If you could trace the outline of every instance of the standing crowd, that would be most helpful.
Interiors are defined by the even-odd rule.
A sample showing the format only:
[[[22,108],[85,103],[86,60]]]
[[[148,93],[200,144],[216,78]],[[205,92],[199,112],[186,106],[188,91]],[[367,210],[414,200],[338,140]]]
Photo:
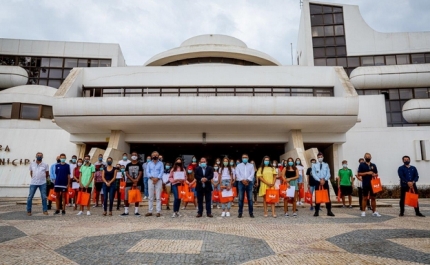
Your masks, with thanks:
[[[169,210],[170,193],[173,193],[173,209],[172,218],[180,217],[181,204],[184,211],[189,203],[193,203],[197,211],[197,218],[202,217],[205,210],[207,217],[213,217],[212,211],[213,207],[222,209],[221,217],[231,217],[230,210],[236,196],[238,205],[238,218],[242,218],[244,203],[248,204],[249,217],[254,218],[253,206],[257,203],[257,198],[262,197],[264,217],[268,217],[269,205],[272,217],[277,218],[275,207],[283,200],[283,213],[286,218],[290,216],[289,208],[291,204],[293,218],[298,216],[297,205],[303,205],[302,199],[310,205],[310,210],[314,212],[314,216],[319,216],[321,203],[325,203],[328,216],[335,216],[331,210],[329,183],[331,176],[329,166],[324,160],[323,154],[319,153],[316,159],[311,159],[311,166],[305,171],[300,158],[290,158],[278,162],[265,155],[259,166],[244,153],[239,161],[227,157],[216,159],[214,165],[209,165],[205,157],[198,159],[195,156],[187,167],[181,157],[176,158],[172,164],[163,162],[162,156],[155,150],[142,165],[138,160],[138,153],[132,152],[129,160],[128,154],[124,153],[121,161],[114,165],[111,156],[103,162],[103,155],[99,155],[96,163],[92,164],[88,154],[83,159],[73,155],[70,163],[66,163],[66,154],[57,157],[57,162],[50,166],[43,162],[43,153],[37,152],[35,161],[30,164],[31,185],[27,203],[27,215],[32,216],[32,200],[37,189],[41,192],[43,213],[47,215],[52,206],[52,200],[56,202],[55,215],[66,213],[66,205],[73,206],[78,215],[83,215],[86,207],[86,215],[91,215],[91,198],[94,202],[93,208],[103,206],[103,216],[112,216],[115,196],[117,200],[116,209],[120,211],[121,201],[124,201],[124,211],[120,216],[125,217],[129,215],[130,204],[134,204],[134,216],[140,216],[139,203],[143,200],[148,200],[148,210],[145,216],[161,217],[162,203]],[[352,208],[351,197],[354,186],[358,189],[361,216],[366,216],[366,207],[372,210],[372,216],[378,217],[382,216],[376,211],[376,193],[373,182],[378,176],[377,166],[371,162],[371,155],[367,152],[363,159],[358,160],[360,164],[355,176],[344,159],[335,179],[338,190],[338,197],[342,199],[343,207]],[[419,178],[417,169],[410,164],[410,157],[403,156],[403,164],[398,170],[401,185],[400,216],[404,216],[405,198],[408,192],[417,192],[416,182]],[[415,212],[417,216],[423,217],[416,203]],[[305,191],[305,179],[307,183],[307,191]],[[348,206],[344,203],[347,196]],[[145,194],[142,200],[141,190]]]

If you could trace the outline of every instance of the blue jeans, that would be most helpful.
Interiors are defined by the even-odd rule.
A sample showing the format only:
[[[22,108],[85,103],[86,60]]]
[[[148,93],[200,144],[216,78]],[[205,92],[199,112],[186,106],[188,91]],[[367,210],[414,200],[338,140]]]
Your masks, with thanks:
[[[47,212],[47,194],[46,196],[47,183],[40,185],[30,185],[30,189],[29,194],[27,200],[27,212],[31,212],[32,208],[32,200],[34,196],[37,189],[38,187],[41,195],[43,212]]]
[[[238,183],[238,190],[239,204],[239,208],[238,213],[241,214],[243,213],[244,196],[246,192],[246,194],[248,201],[249,215],[253,214],[253,205],[252,194],[254,183],[253,181],[247,183],[249,184],[246,187],[240,180]]]
[[[171,190],[174,196],[173,209],[174,212],[179,212],[180,207],[181,203],[181,199],[179,199],[179,195],[178,188],[179,184],[175,185],[172,185],[172,186]]]
[[[148,182],[149,178],[144,177],[144,196],[149,197],[148,188]]]
[[[107,210],[107,201],[109,196],[109,212],[112,212],[113,205],[115,192],[116,190],[116,182],[112,182],[110,186],[109,187],[105,184],[107,183],[103,183],[102,190],[103,188],[104,200],[103,205],[105,213]]]
[[[222,208],[223,212],[225,210],[230,211],[231,206],[231,202],[227,202],[229,203],[224,203],[222,204]],[[222,186],[230,186],[230,180],[222,180],[221,185]]]
[[[315,190],[315,186],[310,186],[310,191],[312,195],[312,198]],[[311,210],[313,210],[313,204],[310,206]]]

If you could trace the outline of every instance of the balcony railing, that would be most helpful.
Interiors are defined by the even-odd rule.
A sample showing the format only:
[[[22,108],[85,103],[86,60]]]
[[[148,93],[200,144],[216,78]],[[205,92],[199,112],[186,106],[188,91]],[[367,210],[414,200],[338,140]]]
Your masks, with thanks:
[[[221,96],[273,96],[296,97],[334,97],[333,87],[83,87],[82,92],[82,97],[167,97],[172,97]]]

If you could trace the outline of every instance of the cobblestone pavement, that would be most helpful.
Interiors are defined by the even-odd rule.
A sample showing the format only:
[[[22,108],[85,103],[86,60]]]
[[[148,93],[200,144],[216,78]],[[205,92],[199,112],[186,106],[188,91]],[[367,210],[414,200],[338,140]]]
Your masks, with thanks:
[[[213,209],[214,218],[195,218],[196,210],[181,210],[182,217],[171,218],[172,212],[163,209],[161,217],[137,217],[133,215],[126,217],[119,217],[120,211],[114,211],[114,216],[102,216],[102,208],[92,208],[91,216],[76,216],[77,212],[68,207],[64,216],[42,215],[41,205],[33,205],[33,216],[26,216],[25,205],[2,204],[0,208],[0,264],[249,264],[424,264],[430,264],[430,218],[415,217],[413,209],[407,207],[405,217],[398,217],[399,208],[396,201],[392,201],[393,207],[378,208],[383,217],[372,217],[369,210],[366,217],[360,217],[360,209],[334,208],[335,217],[327,217],[324,209],[317,219],[308,207],[299,209],[297,218],[283,216],[283,211],[279,206],[276,210],[278,218],[264,217],[261,206],[255,209],[255,219],[250,219],[246,211],[242,219],[237,218],[237,208],[232,208],[232,217],[221,217],[221,210]],[[430,217],[430,200],[421,200],[421,212]],[[144,214],[147,207],[140,207],[140,213]]]

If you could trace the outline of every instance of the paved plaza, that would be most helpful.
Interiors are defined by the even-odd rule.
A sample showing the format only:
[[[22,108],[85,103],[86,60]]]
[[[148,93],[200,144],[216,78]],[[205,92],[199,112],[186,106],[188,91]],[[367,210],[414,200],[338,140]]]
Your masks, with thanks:
[[[213,209],[214,218],[195,218],[196,211],[190,207],[186,210],[181,210],[182,218],[171,218],[171,211],[163,210],[161,217],[136,217],[131,215],[125,218],[119,217],[120,211],[114,211],[114,216],[102,216],[102,208],[92,208],[91,216],[77,216],[71,207],[67,207],[65,216],[53,216],[51,210],[49,216],[42,215],[41,205],[33,205],[33,216],[27,217],[24,205],[18,204],[13,200],[2,200],[0,204],[0,264],[250,264],[430,264],[430,218],[415,217],[413,209],[407,208],[405,217],[398,217],[398,200],[383,200],[387,204],[393,204],[393,207],[379,207],[382,218],[372,217],[369,210],[366,217],[360,217],[359,209],[333,208],[336,217],[326,217],[324,208],[319,218],[314,217],[308,207],[299,209],[297,218],[283,216],[281,207],[276,208],[278,218],[263,217],[263,208],[258,205],[255,210],[256,218],[250,219],[246,211],[242,219],[237,218],[237,207],[232,208],[232,216],[221,218],[221,209]],[[421,213],[430,217],[430,200],[421,200]],[[139,209],[141,214],[146,213],[146,206]]]

